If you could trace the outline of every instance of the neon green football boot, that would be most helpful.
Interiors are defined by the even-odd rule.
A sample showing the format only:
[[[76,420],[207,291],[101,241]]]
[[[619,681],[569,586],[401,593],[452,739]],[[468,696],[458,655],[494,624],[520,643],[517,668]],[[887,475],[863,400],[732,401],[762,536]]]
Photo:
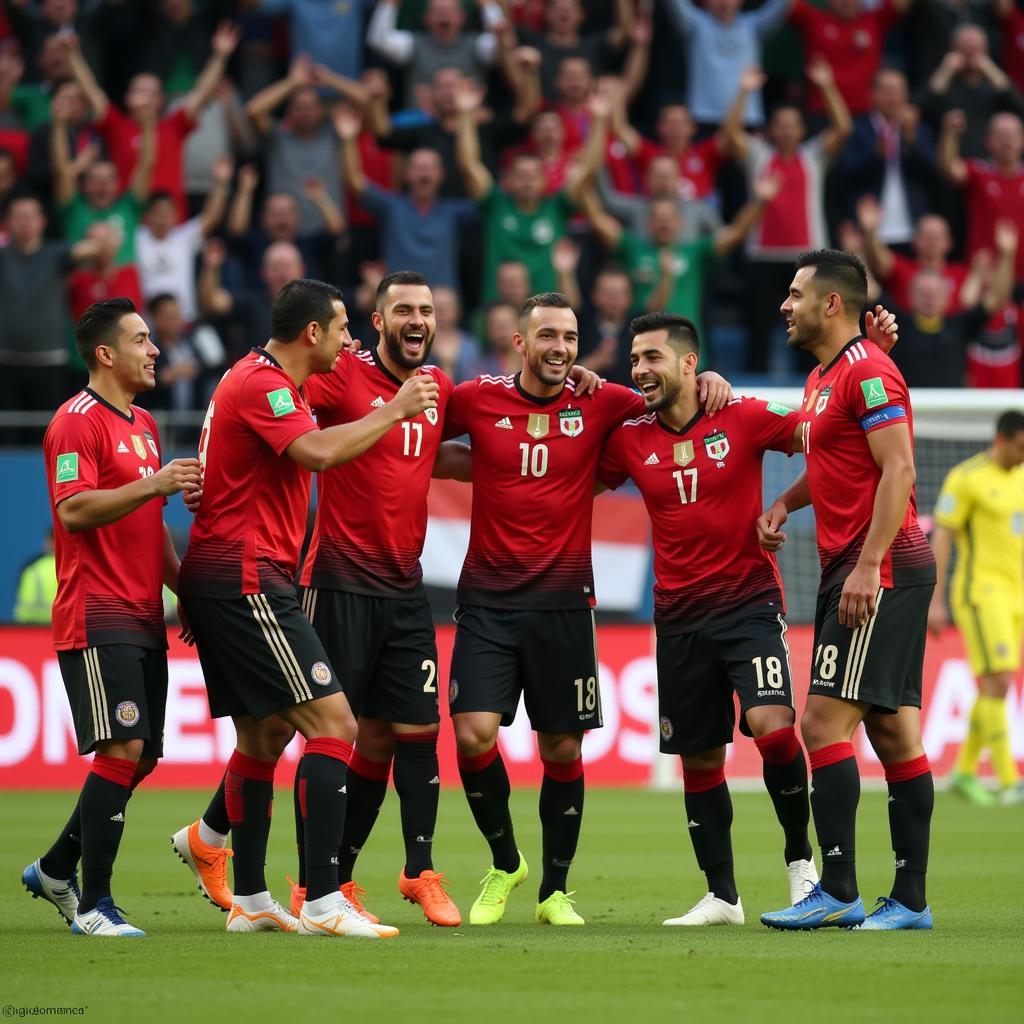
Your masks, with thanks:
[[[482,888],[480,895],[471,907],[469,919],[471,925],[490,925],[499,923],[504,916],[507,900],[512,890],[524,882],[528,876],[528,867],[521,853],[519,853],[519,864],[515,872],[507,872],[491,867],[481,882]]]
[[[560,926],[581,926],[585,924],[585,920],[577,913],[573,906],[574,901],[570,898],[575,892],[556,891],[536,907],[535,918],[538,923]]]

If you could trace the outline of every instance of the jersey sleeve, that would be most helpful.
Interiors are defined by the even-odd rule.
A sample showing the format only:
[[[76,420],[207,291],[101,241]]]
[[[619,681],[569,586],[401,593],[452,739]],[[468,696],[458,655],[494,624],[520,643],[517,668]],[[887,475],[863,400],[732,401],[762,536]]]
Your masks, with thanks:
[[[443,435],[444,441],[470,432],[470,420],[475,399],[478,392],[478,383],[474,380],[461,383],[452,390],[445,412],[445,421]]]
[[[973,501],[966,475],[959,467],[954,467],[944,480],[936,505],[934,518],[936,523],[951,530],[959,530],[964,526],[971,512]]]
[[[304,383],[302,390],[306,401],[313,411],[332,409],[338,403],[345,392],[351,379],[351,373],[354,357],[350,352],[342,350],[331,372],[323,374],[311,374]]]
[[[606,431],[610,431],[627,419],[642,415],[646,408],[643,398],[636,392],[621,385],[605,383],[603,387],[593,396],[603,403],[603,407],[606,411]]]
[[[268,367],[254,369],[240,389],[238,399],[238,414],[242,421],[273,449],[277,455],[282,454],[293,441],[304,434],[318,429],[306,403],[293,383]]]
[[[896,424],[908,422],[908,394],[906,384],[894,365],[883,357],[872,356],[867,359],[855,362],[846,378],[847,398],[851,414],[858,420],[865,433]]]
[[[793,439],[800,420],[799,413],[777,402],[771,402],[756,398],[743,397],[739,408],[745,432],[756,448],[762,451],[771,450],[791,455]]]
[[[72,414],[62,416],[53,423],[47,432],[45,444],[46,471],[53,484],[52,490],[54,507],[75,494],[98,489],[98,475],[99,439],[95,428],[86,417]]]
[[[612,490],[618,489],[630,476],[626,463],[625,442],[624,431],[620,428],[616,428],[608,437],[603,447],[597,470],[597,478],[600,483]]]

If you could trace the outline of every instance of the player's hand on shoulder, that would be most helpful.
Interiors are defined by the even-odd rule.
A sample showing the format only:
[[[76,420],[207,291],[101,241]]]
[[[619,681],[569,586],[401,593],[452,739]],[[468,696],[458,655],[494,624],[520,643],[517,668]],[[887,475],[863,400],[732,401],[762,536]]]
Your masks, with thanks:
[[[169,496],[181,491],[189,491],[198,490],[202,484],[202,475],[200,461],[196,458],[174,459],[165,465],[150,478],[156,494],[163,496]]]
[[[898,341],[898,325],[895,314],[889,311],[879,304],[875,306],[874,311],[868,311],[865,315],[866,337],[884,352],[888,354]]]
[[[577,364],[572,367],[569,376],[576,382],[576,395],[589,395],[593,394],[604,385],[605,381],[600,375],[592,370]]]
[[[851,629],[856,629],[864,624],[875,614],[877,595],[880,584],[880,571],[877,567],[865,566],[858,562],[845,581],[841,594],[838,611],[839,623]]]
[[[428,409],[437,407],[439,395],[439,386],[430,374],[419,373],[406,380],[397,394],[388,404],[396,409],[403,419],[413,417]]]
[[[755,523],[760,546],[766,550],[772,552],[779,550],[785,541],[787,535],[781,531],[781,526],[787,521],[788,512],[780,502],[776,502],[760,515]]]
[[[699,401],[706,414],[709,418],[726,406],[734,397],[731,384],[724,377],[713,371],[705,371],[697,375]]]

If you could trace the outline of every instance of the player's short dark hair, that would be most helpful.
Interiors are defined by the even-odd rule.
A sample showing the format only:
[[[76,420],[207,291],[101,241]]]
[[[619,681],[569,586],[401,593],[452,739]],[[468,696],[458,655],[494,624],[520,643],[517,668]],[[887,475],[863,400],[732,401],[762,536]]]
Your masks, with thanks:
[[[384,276],[377,287],[375,305],[377,311],[381,313],[384,299],[391,286],[410,285],[430,287],[427,280],[420,272],[410,271],[397,271]]]
[[[138,312],[132,300],[126,297],[117,297],[99,301],[89,306],[76,324],[76,345],[79,353],[88,368],[92,371],[96,366],[96,350],[99,345],[106,345],[116,347],[121,319],[126,315]]]
[[[572,309],[571,303],[566,295],[560,292],[545,292],[532,295],[526,299],[519,312],[519,323],[521,332],[535,308],[561,308]]]
[[[153,208],[158,203],[168,201],[176,204],[176,198],[169,190],[156,190],[149,195],[145,208],[147,212]]]
[[[807,267],[814,268],[813,280],[818,291],[823,295],[832,292],[839,294],[850,313],[858,315],[866,303],[868,286],[867,272],[863,263],[854,253],[836,249],[820,249],[801,253],[796,262],[796,270]]]
[[[678,351],[700,353],[700,345],[697,329],[693,321],[683,315],[660,311],[653,311],[634,318],[630,323],[630,329],[632,336],[664,329],[667,341]]]
[[[997,436],[1007,439],[1011,439],[1021,432],[1024,432],[1024,414],[1017,410],[1009,410],[1002,413],[998,418],[996,424],[996,432]]]
[[[170,292],[161,292],[151,297],[148,302],[148,306],[151,313],[155,314],[162,306],[169,302],[179,302],[178,297]]]
[[[335,315],[333,301],[343,301],[343,292],[333,285],[312,278],[297,278],[287,283],[274,300],[271,309],[271,336],[275,341],[286,343],[293,341],[314,320],[325,330]]]

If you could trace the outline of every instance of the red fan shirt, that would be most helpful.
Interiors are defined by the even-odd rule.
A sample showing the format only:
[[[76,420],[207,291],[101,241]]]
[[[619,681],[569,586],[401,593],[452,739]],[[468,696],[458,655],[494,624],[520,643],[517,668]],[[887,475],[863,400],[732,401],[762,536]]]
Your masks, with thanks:
[[[717,138],[713,136],[692,145],[677,157],[680,175],[680,197],[687,200],[703,200],[714,192],[718,172],[726,161],[726,157]],[[650,162],[660,156],[671,155],[663,146],[644,138],[634,158],[641,180],[645,179]]]
[[[654,412],[626,421],[610,435],[601,458],[597,478],[611,489],[632,478],[643,496],[652,524],[655,578],[655,623],[661,635],[674,635],[729,621],[759,606],[784,611],[782,584],[774,557],[758,544],[755,523],[763,509],[762,464],[766,449],[790,453],[800,414],[783,406],[751,398],[736,399],[710,420],[701,411],[679,432],[663,423]]]
[[[910,286],[915,276],[923,269],[922,264],[915,260],[898,254],[894,254],[892,268],[889,274],[879,282],[891,294],[894,304],[907,310],[910,306]],[[950,301],[945,315],[952,315],[964,310],[959,296],[968,272],[968,265],[957,262],[946,262],[941,272],[950,287]]]
[[[964,186],[966,194],[967,243],[968,259],[983,248],[995,253],[995,223],[1001,219],[1007,219],[1018,225],[1024,224],[1024,166],[1006,176],[988,162],[971,159],[966,161],[968,176]],[[1017,280],[1024,279],[1024,246],[1019,246],[1017,252],[1015,276]]]
[[[881,472],[873,457],[867,441],[867,433],[905,422],[913,435],[913,420],[907,387],[895,363],[871,342],[860,337],[852,339],[827,367],[815,368],[807,379],[801,415],[804,425],[803,445],[815,517],[821,570],[821,592],[843,581],[856,564],[868,531]],[[912,490],[901,527],[880,566],[881,587],[922,585],[935,582],[935,564],[932,551],[919,526],[916,509],[916,490]]]
[[[472,442],[473,492],[470,541],[457,592],[458,603],[504,608],[584,608],[596,604],[591,557],[592,497],[600,451],[609,432],[622,421],[643,411],[643,400],[631,390],[610,383],[591,396],[577,395],[574,383],[569,380],[559,395],[542,400],[523,391],[518,374],[504,377],[484,376],[456,386],[447,409],[445,437],[468,433]]]
[[[204,473],[203,497],[191,531],[189,547],[182,564],[179,587],[181,594],[203,597],[230,597],[258,593],[294,593],[298,561],[305,532],[311,488],[311,474],[283,452],[302,434],[318,429],[310,409],[298,388],[272,356],[256,347],[224,375],[211,398],[200,440],[199,457]]]
[[[449,377],[437,367],[426,366],[421,369],[439,384],[438,406],[399,423],[363,455],[319,474],[317,516],[313,536],[301,576],[302,585],[381,597],[409,597],[423,593],[420,561],[427,525],[427,495],[435,461],[441,442],[446,407],[454,387]],[[342,352],[333,373],[309,377],[303,391],[322,428],[357,420],[394,398],[403,383],[384,367],[373,350],[356,353]]]
[[[47,479],[52,506],[58,589],[52,612],[53,644],[58,651],[103,645],[127,644],[159,650],[167,647],[162,603],[164,531],[161,500],[149,500],[134,511],[104,526],[69,534],[55,510],[61,502],[83,491],[115,489],[154,474],[162,464],[157,428],[149,412],[134,406],[127,416],[87,387],[59,408],[45,433],[44,446]]]

